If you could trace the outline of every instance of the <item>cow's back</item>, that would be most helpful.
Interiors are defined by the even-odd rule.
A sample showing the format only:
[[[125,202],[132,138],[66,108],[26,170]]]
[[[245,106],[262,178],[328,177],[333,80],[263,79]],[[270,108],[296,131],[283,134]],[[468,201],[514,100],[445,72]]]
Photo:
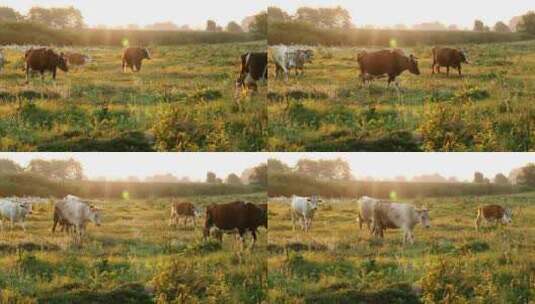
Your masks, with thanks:
[[[240,227],[245,226],[245,203],[240,201],[230,203],[217,205],[216,204],[208,206],[206,210],[206,222],[207,226],[215,225],[219,229],[227,230],[234,229]]]
[[[500,219],[504,216],[505,210],[502,206],[498,205],[487,205],[479,208],[479,212],[482,214],[485,219]]]
[[[27,66],[34,70],[38,70],[49,69],[54,67],[58,65],[58,60],[57,55],[50,49],[42,48],[37,49],[32,49],[28,50],[25,56]]]
[[[377,76],[389,73],[395,70],[396,61],[395,57],[396,53],[388,50],[380,50],[382,51],[371,52],[367,52],[359,54],[358,62],[362,70],[366,73]]]
[[[434,57],[435,61],[441,65],[445,66],[448,65],[455,65],[459,63],[461,61],[459,51],[455,49],[449,48],[435,48],[434,51]]]
[[[130,47],[126,49],[125,48],[123,55],[123,60],[125,60],[128,62],[136,62],[141,61],[142,57],[143,59],[142,49],[140,48],[134,47]]]

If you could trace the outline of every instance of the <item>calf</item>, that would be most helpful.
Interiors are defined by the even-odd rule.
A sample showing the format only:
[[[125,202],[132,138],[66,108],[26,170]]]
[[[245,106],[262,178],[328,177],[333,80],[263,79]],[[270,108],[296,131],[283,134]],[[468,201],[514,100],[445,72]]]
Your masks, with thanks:
[[[258,52],[260,53],[251,52],[241,55],[241,69],[240,74],[236,82],[236,88],[239,89],[248,88],[254,92],[258,90],[257,81],[263,80],[267,80],[267,52]]]
[[[432,70],[432,74],[436,73],[435,72],[435,66],[438,74],[440,71],[440,67],[447,67],[447,75],[449,76],[450,67],[457,68],[459,76],[462,76],[461,70],[462,68],[461,64],[464,63],[469,64],[469,63],[464,52],[458,49],[448,48],[444,48],[434,47],[432,50],[433,59]]]
[[[482,220],[489,222],[495,222],[497,225],[499,221],[503,226],[512,222],[512,209],[503,207],[499,205],[486,205],[477,209],[477,215],[475,223],[476,231],[478,231],[481,224]]]
[[[133,47],[129,47],[124,50],[122,58],[122,66],[123,72],[126,72],[126,68],[128,67],[134,72],[139,72],[141,68],[143,59],[151,60],[150,54],[147,48]]]
[[[357,59],[361,72],[361,77],[363,84],[372,77],[380,77],[385,74],[388,75],[388,85],[395,80],[397,76],[398,76],[406,70],[409,70],[412,74],[419,75],[420,73],[418,66],[417,58],[411,54],[410,56],[405,56],[401,50],[382,50],[381,51],[369,52],[364,51],[358,54]]]
[[[302,229],[307,233],[310,229],[312,220],[320,202],[323,202],[317,196],[307,197],[300,197],[293,195],[291,203],[291,216],[293,228],[295,232],[295,222],[296,218],[300,219]]]
[[[429,228],[431,226],[428,211],[427,209],[417,209],[413,206],[408,204],[379,202],[375,207],[373,211],[372,231],[375,236],[383,238],[385,229],[395,229],[400,228],[403,232],[403,245],[408,241],[412,244],[414,243],[414,237],[412,231],[416,225],[416,224],[421,223],[425,228]]]
[[[31,204],[24,202],[20,202],[14,199],[0,199],[0,229],[3,230],[3,226],[2,217],[10,221],[10,229],[13,229],[14,223],[19,223],[24,231],[26,231],[25,224],[25,219],[28,214],[32,214]]]
[[[28,84],[31,72],[32,71],[39,71],[43,79],[45,71],[50,71],[54,80],[56,79],[56,73],[58,68],[64,72],[68,72],[68,68],[66,60],[63,53],[58,54],[51,49],[47,48],[43,48],[35,49],[31,48],[25,52],[25,59],[26,81]]]
[[[176,201],[171,207],[171,212],[170,225],[175,225],[179,224],[180,217],[184,217],[184,227],[186,227],[188,219],[191,219],[195,228],[196,226],[195,218],[200,216],[200,209],[196,208],[192,203],[186,202],[181,203]]]
[[[203,233],[204,238],[208,237],[213,227],[223,231],[238,231],[243,247],[245,234],[248,230],[252,234],[253,240],[251,247],[255,245],[257,238],[256,234],[258,227],[263,226],[267,228],[267,213],[261,208],[251,203],[247,203],[240,201],[236,201],[228,204],[215,204],[211,205],[206,208],[206,214],[205,225]],[[220,234],[218,238],[222,242],[222,235]]]

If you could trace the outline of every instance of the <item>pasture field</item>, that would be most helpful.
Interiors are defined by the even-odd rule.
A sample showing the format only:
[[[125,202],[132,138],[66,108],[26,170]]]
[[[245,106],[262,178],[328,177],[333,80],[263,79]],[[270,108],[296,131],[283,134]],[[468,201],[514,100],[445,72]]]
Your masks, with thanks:
[[[386,230],[384,240],[373,239],[365,227],[360,231],[355,220],[357,212],[356,200],[343,199],[336,203],[324,203],[316,212],[311,229],[308,233],[301,232],[299,223],[293,233],[289,210],[289,202],[269,200],[269,223],[268,250],[269,288],[268,297],[270,303],[364,303],[368,304],[391,303],[469,303],[520,304],[535,303],[535,192],[511,195],[444,198],[432,198],[407,201],[418,206],[427,205],[430,210],[432,227],[427,229],[417,225],[414,231],[415,244],[403,246],[401,230]],[[485,226],[477,233],[474,226],[477,205],[496,203],[513,208],[513,223],[507,227]]]
[[[94,61],[83,67],[73,68],[67,73],[59,71],[55,83],[47,73],[44,81],[37,75],[26,85],[23,68],[24,47],[5,48],[4,52],[8,62],[0,74],[0,150],[20,151],[259,151],[264,149],[267,118],[265,102],[266,84],[260,84],[258,93],[253,96],[242,95],[235,99],[235,81],[240,71],[240,56],[243,52],[265,50],[265,41],[240,43],[202,44],[179,46],[149,46],[152,60],[144,60],[141,73],[121,72],[122,47],[54,48],[58,51],[77,51],[91,56]]]
[[[240,246],[233,236],[224,236],[222,248],[215,240],[201,241],[204,218],[197,221],[197,229],[191,226],[172,228],[168,226],[171,203],[169,199],[156,199],[152,200],[110,201],[98,203],[103,209],[103,221],[100,227],[89,224],[85,244],[80,248],[74,246],[67,235],[59,232],[51,234],[53,202],[35,206],[33,215],[29,215],[26,234],[18,227],[11,232],[7,227],[0,235],[0,303],[266,303],[267,261],[267,231],[263,228],[259,228],[259,239],[254,250],[239,251]],[[204,206],[211,203],[224,203],[239,199],[259,203],[266,203],[265,192],[245,195],[190,197],[180,198]],[[252,240],[249,234],[247,244]]]
[[[521,42],[478,44],[463,44],[455,46],[465,50],[472,65],[463,65],[463,77],[459,77],[454,70],[448,78],[443,67],[440,75],[431,75],[432,45],[424,45],[402,48],[407,55],[412,53],[419,58],[420,76],[405,71],[399,78],[401,89],[399,93],[394,86],[387,87],[385,78],[377,80],[368,85],[362,85],[357,60],[358,52],[375,48],[349,47],[312,47],[316,54],[312,63],[306,65],[304,76],[291,75],[288,83],[282,78],[274,79],[274,71],[270,75],[268,95],[268,150],[275,151],[532,151],[535,147],[533,122],[535,117],[535,40]],[[275,70],[271,61],[270,72]]]

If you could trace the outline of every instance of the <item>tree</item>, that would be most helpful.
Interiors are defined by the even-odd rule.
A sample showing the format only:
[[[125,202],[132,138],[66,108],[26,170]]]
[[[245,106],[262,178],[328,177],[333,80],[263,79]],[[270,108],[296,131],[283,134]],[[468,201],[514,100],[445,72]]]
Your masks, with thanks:
[[[523,15],[520,21],[517,26],[517,30],[521,32],[524,32],[535,35],[535,11],[531,11],[524,15]]]
[[[226,183],[232,185],[241,185],[242,183],[241,179],[236,175],[236,174],[232,173],[228,175],[226,179]]]
[[[308,23],[320,28],[326,29],[341,28],[348,29],[352,27],[351,16],[349,12],[345,9],[339,6],[334,8],[319,8],[301,7],[296,11],[295,18],[297,21],[304,22]]]
[[[531,163],[521,168],[520,174],[518,175],[517,182],[520,185],[526,186],[530,187],[535,188],[535,163]]]
[[[230,21],[232,22],[229,22],[226,28],[227,33],[228,32],[235,33],[242,33],[243,31],[243,30],[240,25],[236,22],[234,21]]]
[[[81,180],[83,177],[83,169],[80,163],[74,159],[62,160],[54,160],[32,159],[27,168],[29,172],[41,175],[53,180]]]
[[[413,29],[417,30],[434,31],[443,31],[447,30],[447,26],[437,21],[434,22],[426,22],[418,24],[413,25]]]
[[[287,173],[291,172],[291,168],[288,165],[277,159],[268,159],[267,163],[268,165],[268,174],[283,173]]]
[[[9,7],[0,7],[0,22],[15,22],[21,20],[22,18],[21,14]]]
[[[250,24],[249,28],[249,32],[250,32],[258,36],[263,38],[267,37],[268,26],[267,21],[267,14],[265,11],[255,15],[254,21]]]
[[[291,18],[289,14],[281,9],[281,8],[273,6],[271,6],[267,8],[268,19],[268,23],[271,24],[277,22],[286,22],[291,20]]]
[[[452,24],[448,26],[448,30],[451,31],[458,31],[459,29],[459,28],[456,24]]]
[[[264,163],[254,168],[254,170],[251,176],[250,177],[250,182],[251,184],[255,184],[263,187],[267,187],[268,183],[268,177],[267,172],[268,168],[267,163]]]
[[[315,179],[320,180],[324,180],[328,181],[339,180],[339,181],[344,180],[346,181],[352,178],[351,170],[349,164],[345,161],[341,159],[329,160],[316,160],[302,159],[297,162],[296,168],[296,172],[300,174],[306,175]]]
[[[481,32],[485,31],[485,27],[484,23],[480,20],[475,20],[474,24],[473,31],[480,32]]]
[[[474,174],[474,178],[473,183],[484,183],[485,181],[484,175],[480,172],[475,172]]]
[[[495,32],[506,33],[511,32],[511,30],[504,22],[500,21],[495,24],[494,29]]]
[[[208,20],[206,26],[206,31],[211,32],[215,32],[217,30],[217,26],[216,22],[212,20]]]
[[[146,180],[147,182],[162,183],[176,183],[179,181],[177,177],[172,174],[168,173],[166,174],[158,174],[151,176],[147,177]]]
[[[22,167],[13,161],[9,159],[0,159],[0,175],[13,174],[14,174],[22,172]]]
[[[144,28],[151,30],[173,31],[175,31],[179,30],[179,28],[175,23],[168,21],[166,22],[157,22],[153,24],[149,25],[148,25]]]
[[[497,173],[494,179],[494,183],[502,185],[509,184],[509,181],[505,175],[501,173]]]
[[[28,11],[27,19],[31,22],[42,24],[52,28],[63,29],[79,29],[84,26],[82,13],[77,9],[71,6],[67,8],[51,8],[33,7]]]
[[[216,178],[217,178],[215,173],[211,172],[207,172],[206,183],[216,183]]]

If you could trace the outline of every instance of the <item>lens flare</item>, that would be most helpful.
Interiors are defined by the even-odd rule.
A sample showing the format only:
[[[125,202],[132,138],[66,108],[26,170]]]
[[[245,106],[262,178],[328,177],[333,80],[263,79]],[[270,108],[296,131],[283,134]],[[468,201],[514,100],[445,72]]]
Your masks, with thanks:
[[[391,48],[397,48],[397,40],[395,39],[390,39],[389,44]]]
[[[390,199],[390,200],[395,201],[397,200],[397,193],[395,191],[391,191],[389,195]]]
[[[122,198],[125,200],[129,200],[130,196],[128,190],[127,192],[126,190],[122,192]]]
[[[123,38],[121,44],[122,42],[122,46],[125,47],[129,47],[129,40],[127,38]]]

